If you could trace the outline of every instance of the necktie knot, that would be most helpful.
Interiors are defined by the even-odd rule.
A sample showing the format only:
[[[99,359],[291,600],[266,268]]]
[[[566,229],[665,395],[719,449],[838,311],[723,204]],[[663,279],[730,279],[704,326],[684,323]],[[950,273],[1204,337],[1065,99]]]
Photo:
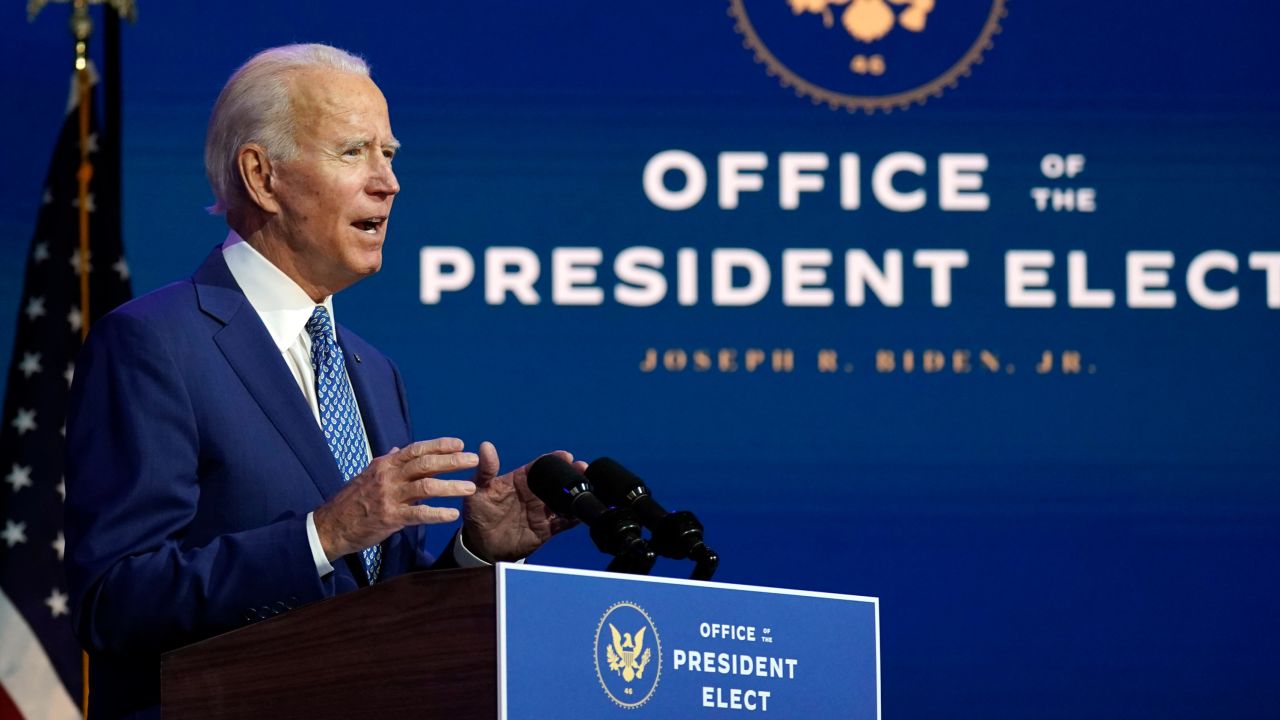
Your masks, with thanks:
[[[317,305],[305,326],[313,345],[328,346],[335,343],[335,335],[331,318],[326,308],[322,305]]]

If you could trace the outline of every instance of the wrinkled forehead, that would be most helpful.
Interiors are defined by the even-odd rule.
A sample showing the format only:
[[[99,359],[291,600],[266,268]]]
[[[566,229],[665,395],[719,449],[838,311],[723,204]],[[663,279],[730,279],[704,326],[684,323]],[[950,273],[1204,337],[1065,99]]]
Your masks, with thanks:
[[[390,132],[387,102],[377,85],[366,76],[338,71],[312,69],[308,68],[294,72],[289,79],[292,118],[298,133],[321,133],[346,126],[348,131],[357,129],[389,136]]]

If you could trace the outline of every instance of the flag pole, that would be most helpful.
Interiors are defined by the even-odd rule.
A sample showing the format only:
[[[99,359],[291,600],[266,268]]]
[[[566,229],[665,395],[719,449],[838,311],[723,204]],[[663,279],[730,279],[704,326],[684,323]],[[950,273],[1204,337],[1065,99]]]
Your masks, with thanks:
[[[80,165],[77,173],[78,187],[80,312],[81,319],[80,334],[82,343],[87,337],[90,323],[90,222],[89,189],[93,173],[93,166],[89,158],[90,114],[90,96],[92,84],[88,66],[88,39],[92,31],[92,21],[88,9],[88,0],[74,0],[71,27],[76,39],[75,48],[75,66],[79,99],[78,114]],[[82,651],[81,673],[82,677],[81,710],[83,719],[89,720],[89,657],[87,651]]]
[[[90,160],[90,94],[92,90],[88,62],[88,39],[92,31],[92,20],[89,15],[88,0],[75,0],[71,23],[72,31],[76,38],[75,49],[76,55],[75,64],[78,92],[80,166],[77,174],[78,186],[80,310],[82,320],[80,330],[82,342],[86,337],[89,329],[90,311],[89,303],[90,253],[90,221],[89,188],[93,173],[93,166]]]

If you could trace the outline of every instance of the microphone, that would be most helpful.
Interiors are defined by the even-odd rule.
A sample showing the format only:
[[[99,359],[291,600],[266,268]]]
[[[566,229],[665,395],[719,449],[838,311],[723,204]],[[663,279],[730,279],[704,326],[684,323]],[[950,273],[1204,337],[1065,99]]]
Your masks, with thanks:
[[[643,480],[610,458],[604,457],[591,462],[586,471],[586,475],[604,500],[618,507],[630,507],[651,532],[651,546],[659,555],[676,559],[692,558],[696,563],[691,579],[709,580],[718,566],[719,556],[704,543],[703,526],[693,514],[686,511],[668,512],[654,500]]]
[[[643,538],[640,524],[632,512],[616,507],[610,508],[595,495],[591,482],[568,462],[555,455],[546,455],[534,462],[529,471],[528,482],[530,489],[556,513],[581,520],[589,526],[591,539],[601,551],[616,558],[609,566],[610,570],[635,574],[647,574],[656,561],[656,555]]]

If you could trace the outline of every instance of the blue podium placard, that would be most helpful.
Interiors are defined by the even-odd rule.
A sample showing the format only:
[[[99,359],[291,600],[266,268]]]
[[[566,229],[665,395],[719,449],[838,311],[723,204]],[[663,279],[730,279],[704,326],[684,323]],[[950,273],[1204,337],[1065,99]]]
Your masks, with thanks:
[[[550,718],[723,718],[753,716],[793,719],[834,718],[880,718],[880,683],[878,602],[875,598],[520,565],[502,564],[498,570],[499,718],[514,720]]]

